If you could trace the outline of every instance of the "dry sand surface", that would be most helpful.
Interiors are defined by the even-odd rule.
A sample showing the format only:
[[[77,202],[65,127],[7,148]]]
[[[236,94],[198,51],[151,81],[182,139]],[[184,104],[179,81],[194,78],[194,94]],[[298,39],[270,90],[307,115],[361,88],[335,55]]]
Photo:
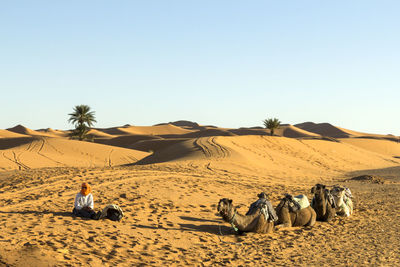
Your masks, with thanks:
[[[43,167],[65,167],[72,166],[81,167],[112,166],[133,163],[140,159],[146,157],[149,153],[141,151],[109,146],[87,142],[83,142],[61,138],[35,137],[26,137],[21,138],[4,138],[0,139],[0,148],[2,153],[0,157],[0,169],[6,170],[15,168],[22,169],[27,169]]]
[[[260,129],[220,129],[180,122],[180,126],[168,124],[146,127],[129,126],[95,130],[98,139],[94,143],[69,140],[61,134],[49,136],[37,135],[42,132],[24,128],[17,136],[3,129],[0,134],[0,266],[135,266],[139,265],[158,266],[174,265],[204,266],[258,266],[262,265],[291,266],[400,266],[400,197],[400,143],[372,135],[367,138],[339,138],[324,130],[324,136],[293,126],[287,126],[291,135],[296,132],[295,138],[267,135],[267,131]],[[305,194],[311,199],[310,189],[316,182],[328,185],[341,184],[350,187],[354,196],[355,212],[350,218],[337,217],[331,223],[319,222],[313,227],[293,227],[266,234],[248,233],[239,237],[215,212],[219,198],[230,197],[243,215],[260,191],[266,191],[275,207],[284,193]],[[96,210],[110,203],[118,204],[126,213],[121,222],[89,220],[71,216],[75,196],[84,180],[92,185]],[[361,175],[375,175],[376,179],[350,179]],[[221,136],[209,136],[210,129]]]

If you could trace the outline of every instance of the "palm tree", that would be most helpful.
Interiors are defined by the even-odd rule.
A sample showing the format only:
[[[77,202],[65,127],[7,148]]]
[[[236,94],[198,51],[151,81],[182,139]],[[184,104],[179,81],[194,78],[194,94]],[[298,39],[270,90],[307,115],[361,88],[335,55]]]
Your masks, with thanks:
[[[275,135],[274,134],[274,130],[278,128],[279,127],[281,122],[276,118],[271,119],[270,117],[269,119],[267,119],[263,121],[264,125],[268,130],[269,128],[271,132],[271,136]]]
[[[70,118],[69,117],[68,122],[75,124],[75,129],[71,134],[71,138],[78,138],[79,140],[83,140],[87,138],[87,133],[92,125],[96,122],[95,118],[94,111],[90,111],[90,107],[87,105],[78,105],[74,107],[74,112],[69,114]]]

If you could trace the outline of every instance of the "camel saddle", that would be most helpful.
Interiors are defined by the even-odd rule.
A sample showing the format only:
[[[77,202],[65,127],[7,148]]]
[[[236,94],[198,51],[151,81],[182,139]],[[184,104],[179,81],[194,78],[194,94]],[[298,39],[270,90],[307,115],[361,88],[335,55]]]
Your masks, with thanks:
[[[266,220],[269,221],[277,221],[278,219],[278,215],[277,217],[276,212],[272,205],[267,199],[263,198],[259,198],[258,200],[251,204],[249,209],[246,215],[252,215],[256,213],[258,211],[263,214]]]

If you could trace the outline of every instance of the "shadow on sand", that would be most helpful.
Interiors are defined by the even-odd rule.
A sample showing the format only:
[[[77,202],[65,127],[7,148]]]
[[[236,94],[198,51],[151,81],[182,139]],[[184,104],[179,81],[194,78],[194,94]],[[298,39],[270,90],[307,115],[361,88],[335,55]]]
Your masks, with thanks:
[[[79,217],[75,215],[71,212],[67,212],[61,211],[63,212],[39,211],[34,211],[27,210],[23,211],[0,211],[0,214],[23,214],[21,215],[30,214],[34,214],[39,216],[42,215],[46,215],[50,214],[56,217],[65,217],[78,218],[86,220],[90,220],[92,219],[88,218]]]
[[[162,229],[168,231],[172,230],[175,231],[182,231],[199,232],[208,233],[218,235],[220,235],[220,231],[221,231],[223,235],[235,235],[235,233],[231,227],[229,227],[222,225],[217,225],[213,224],[213,225],[208,224],[204,225],[184,224],[180,223],[179,228],[175,227],[156,226],[140,225],[134,225],[134,227],[146,229],[151,229],[155,230]]]
[[[178,223],[179,227],[154,226],[144,225],[134,225],[135,227],[140,228],[157,230],[158,229],[169,230],[182,231],[201,232],[213,234],[217,235],[221,235],[221,233],[224,235],[235,235],[234,230],[230,227],[222,225],[223,221],[205,219],[192,217],[180,216],[180,218],[187,221],[204,222],[211,222],[216,224],[206,224],[198,225],[187,223]]]
[[[184,216],[180,216],[181,219],[188,221],[194,221],[209,222],[219,223],[222,221],[218,220],[211,220],[207,219],[199,218]]]
[[[355,171],[347,173],[348,177],[353,177],[363,175],[374,175],[382,177],[389,181],[396,182],[400,182],[400,166],[395,166],[397,167],[391,167],[379,169],[370,169]]]
[[[185,224],[179,224],[180,226],[180,230],[188,231],[205,232],[212,234],[219,235],[222,233],[224,235],[235,235],[235,233],[233,229],[224,225],[203,225]]]

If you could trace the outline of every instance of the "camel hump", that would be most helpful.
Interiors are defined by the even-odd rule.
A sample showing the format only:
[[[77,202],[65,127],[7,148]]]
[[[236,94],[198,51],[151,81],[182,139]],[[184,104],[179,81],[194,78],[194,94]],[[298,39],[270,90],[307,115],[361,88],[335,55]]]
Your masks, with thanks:
[[[306,208],[310,206],[309,200],[308,200],[307,196],[303,195],[300,195],[293,197],[293,199],[300,207],[300,209],[302,209]]]
[[[274,221],[278,220],[278,216],[276,214],[275,210],[272,205],[268,200],[264,198],[261,198],[259,199],[250,205],[250,207],[246,215],[252,215],[258,212],[258,213],[262,213],[267,221]]]

